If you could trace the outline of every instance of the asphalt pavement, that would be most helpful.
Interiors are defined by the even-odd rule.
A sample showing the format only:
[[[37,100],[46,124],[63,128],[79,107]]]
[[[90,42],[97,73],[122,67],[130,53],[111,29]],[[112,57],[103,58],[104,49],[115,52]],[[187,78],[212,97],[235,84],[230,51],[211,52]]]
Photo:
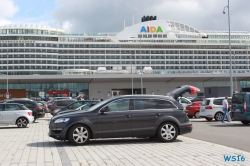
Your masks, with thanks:
[[[193,129],[192,133],[187,134],[184,136],[191,138],[193,138],[218,144],[250,152],[250,125],[244,125],[240,122],[236,121],[222,123],[221,121],[217,121],[213,120],[209,122],[203,118],[195,119],[196,118],[191,118],[190,120],[193,124]]]

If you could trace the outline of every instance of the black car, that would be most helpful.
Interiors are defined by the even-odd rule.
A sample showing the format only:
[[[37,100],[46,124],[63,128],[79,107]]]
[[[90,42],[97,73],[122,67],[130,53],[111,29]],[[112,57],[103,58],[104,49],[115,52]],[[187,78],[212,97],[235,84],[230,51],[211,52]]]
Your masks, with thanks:
[[[64,113],[72,111],[74,111],[78,108],[84,105],[86,106],[82,109],[81,110],[88,108],[100,102],[99,100],[79,100],[81,101],[77,101],[70,104],[65,107],[59,108],[53,111],[52,115],[54,116],[58,114]]]
[[[34,117],[34,123],[36,119],[39,118],[43,118],[45,115],[45,113],[42,106],[41,106],[35,101],[30,99],[22,98],[17,98],[13,99],[6,100],[3,102],[10,103],[18,103],[22,104],[31,110],[32,110],[33,113],[32,114]]]
[[[182,105],[177,102],[173,97],[168,96],[146,95],[127,95],[123,96],[118,96],[110,98],[91,107],[85,111],[77,111],[73,113],[68,113],[55,116],[51,119],[49,126],[49,136],[59,140],[69,140],[71,144],[80,145],[88,144],[89,139],[104,138],[127,137],[155,137],[164,142],[171,142],[175,140],[178,135],[189,133],[192,131],[192,124],[189,120],[184,111]]]

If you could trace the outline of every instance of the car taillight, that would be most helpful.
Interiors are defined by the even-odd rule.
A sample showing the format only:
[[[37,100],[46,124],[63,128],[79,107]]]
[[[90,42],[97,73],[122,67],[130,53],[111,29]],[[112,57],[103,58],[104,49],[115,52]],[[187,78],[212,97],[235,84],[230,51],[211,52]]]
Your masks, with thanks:
[[[206,106],[205,109],[212,109],[212,106]]]
[[[43,107],[48,108],[48,106],[46,105]]]
[[[53,112],[55,108],[54,107],[53,105],[51,108],[51,109]]]
[[[38,110],[42,110],[42,107],[41,106],[37,106],[36,109]]]
[[[244,99],[244,111],[246,111],[247,110],[246,101]]]
[[[32,112],[28,112],[28,115],[31,116],[32,116]]]

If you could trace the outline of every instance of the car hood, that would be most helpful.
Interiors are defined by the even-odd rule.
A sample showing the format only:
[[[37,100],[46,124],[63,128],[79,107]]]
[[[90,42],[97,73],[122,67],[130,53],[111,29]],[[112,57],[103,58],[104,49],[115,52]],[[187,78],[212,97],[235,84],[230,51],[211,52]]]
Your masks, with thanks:
[[[61,114],[61,111],[60,114],[56,114],[52,119],[63,118],[70,118],[71,116],[75,117],[76,114],[81,114],[81,117],[83,113],[89,113],[87,111],[79,110],[69,110],[69,112],[66,112]]]
[[[200,91],[200,89],[196,87],[189,85],[184,85],[179,87],[178,87],[172,91],[166,94],[166,96],[169,96],[175,99],[176,101],[177,99],[177,98],[181,96],[185,93],[187,92],[191,94],[191,95],[194,94],[195,94]]]

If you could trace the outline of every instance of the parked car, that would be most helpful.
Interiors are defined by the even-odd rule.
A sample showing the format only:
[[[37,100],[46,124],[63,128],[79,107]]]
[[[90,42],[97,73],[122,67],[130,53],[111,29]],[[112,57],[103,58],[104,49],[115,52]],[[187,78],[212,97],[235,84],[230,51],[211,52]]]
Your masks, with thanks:
[[[184,97],[178,97],[177,101],[181,104],[182,104],[182,106],[184,107],[184,111],[186,107],[192,103],[190,100]]]
[[[200,107],[200,114],[199,112],[200,117],[204,118],[208,121],[210,121],[214,118],[217,121],[221,121],[223,116],[222,103],[222,101],[226,98],[224,97],[220,97],[218,98],[207,98],[203,99],[203,100]],[[231,97],[228,97],[228,103],[231,103],[232,99]]]
[[[28,109],[32,110],[33,114],[32,114],[34,117],[34,123],[36,119],[39,118],[43,118],[45,115],[45,113],[42,107],[42,106],[39,105],[36,101],[28,99],[22,98],[18,99],[20,98],[16,98],[14,99],[6,100],[3,102],[8,103],[18,103],[22,104],[28,108]]]
[[[192,125],[185,113],[182,106],[177,101],[171,97],[152,95],[126,95],[124,96],[116,96],[105,100],[91,107],[85,111],[77,111],[73,113],[67,113],[55,116],[51,120],[49,126],[49,136],[59,140],[69,140],[70,143],[77,145],[82,145],[87,144],[90,139],[103,138],[128,137],[155,137],[164,142],[173,142],[179,135],[192,132]]]
[[[55,100],[52,105],[51,104],[50,111],[51,115],[54,115],[54,112],[56,109],[65,107],[76,101],[75,99],[64,99],[60,100]]]
[[[202,101],[195,101],[197,102],[192,102],[191,104],[186,106],[185,112],[186,112],[188,117],[190,118],[194,117],[196,118],[200,118],[199,111],[200,113],[200,105]]]
[[[87,109],[92,106],[100,102],[99,100],[79,100],[81,101],[77,101],[73,103],[72,103],[65,107],[59,108],[53,111],[53,116],[56,116],[54,115],[65,113],[79,110],[83,110]]]
[[[48,106],[46,101],[37,101],[38,104],[43,107],[43,109],[45,113],[49,113],[49,111]]]
[[[26,125],[33,123],[34,119],[34,118],[32,115],[32,111],[26,107],[22,104],[16,103],[0,103],[0,125],[17,125],[17,127],[22,128],[24,128],[28,126]]]
[[[232,99],[231,117],[232,121],[241,121],[241,123],[245,124],[249,124],[250,122],[250,92],[242,92],[240,93],[234,93]]]

